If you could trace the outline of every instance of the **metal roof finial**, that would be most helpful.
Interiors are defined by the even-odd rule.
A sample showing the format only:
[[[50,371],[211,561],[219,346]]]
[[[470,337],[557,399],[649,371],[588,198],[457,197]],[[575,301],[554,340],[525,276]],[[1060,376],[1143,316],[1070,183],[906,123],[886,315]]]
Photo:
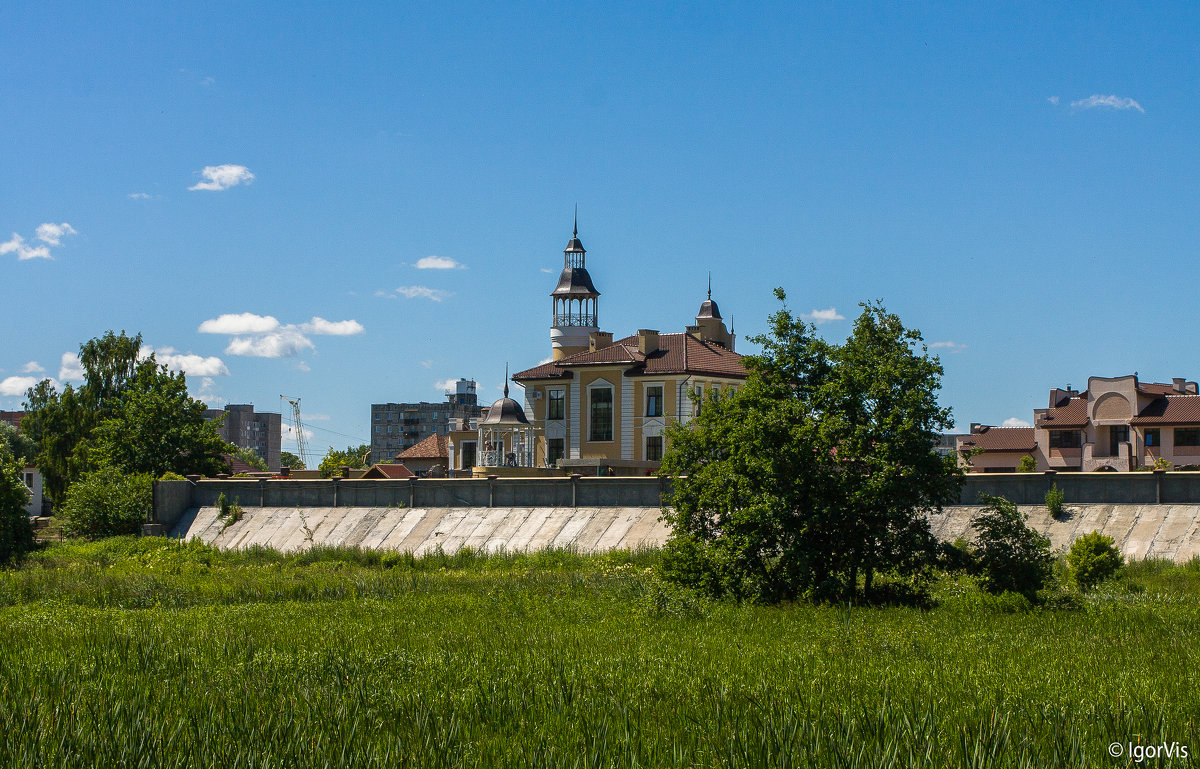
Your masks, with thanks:
[[[506,370],[503,390],[503,394],[504,398],[509,398],[509,389],[508,385],[509,373],[509,368],[507,360],[506,362]]]
[[[707,298],[711,300],[711,271],[709,271],[708,276],[708,283]]]
[[[573,234],[576,238],[578,234],[577,222],[578,216],[578,205],[576,202],[575,207],[574,223]]]

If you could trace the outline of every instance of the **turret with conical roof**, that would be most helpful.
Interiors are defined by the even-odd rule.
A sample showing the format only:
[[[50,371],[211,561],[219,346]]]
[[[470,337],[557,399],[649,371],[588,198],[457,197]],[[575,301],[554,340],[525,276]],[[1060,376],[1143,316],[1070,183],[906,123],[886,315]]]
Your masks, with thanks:
[[[597,313],[599,292],[595,288],[586,266],[586,252],[579,238],[576,213],[572,236],[564,250],[564,268],[560,274],[557,286],[551,294],[553,309],[551,336],[553,360],[558,360],[569,355],[588,349],[589,334],[599,330]]]
[[[731,351],[734,350],[735,338],[731,330],[727,330],[717,304],[712,298],[710,272],[708,282],[707,298],[702,303],[696,317],[696,324],[687,327],[687,332],[694,337],[703,341],[714,342]]]

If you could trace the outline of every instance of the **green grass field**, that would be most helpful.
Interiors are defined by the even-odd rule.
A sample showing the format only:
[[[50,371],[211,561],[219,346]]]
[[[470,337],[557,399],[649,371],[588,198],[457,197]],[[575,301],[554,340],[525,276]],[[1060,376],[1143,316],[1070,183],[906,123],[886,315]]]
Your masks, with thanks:
[[[372,552],[327,550],[288,557],[269,551],[230,553],[151,539],[55,545],[0,575],[0,766],[261,767],[411,766],[620,767],[631,766],[1002,767],[1188,765],[1187,760],[1110,758],[1108,745],[1176,743],[1200,752],[1200,564],[1134,563],[1123,579],[1085,598],[1083,610],[1017,610],[1015,603],[982,595],[968,578],[945,578],[936,586],[934,609],[794,606],[770,608],[709,603],[664,585],[651,574],[655,552],[583,557],[569,553],[411,558]]]

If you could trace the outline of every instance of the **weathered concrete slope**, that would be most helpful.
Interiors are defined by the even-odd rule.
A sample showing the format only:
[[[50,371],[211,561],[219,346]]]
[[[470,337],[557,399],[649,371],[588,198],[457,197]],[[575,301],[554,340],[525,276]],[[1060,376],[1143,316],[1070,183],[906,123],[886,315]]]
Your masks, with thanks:
[[[422,553],[440,546],[445,552],[454,552],[465,545],[484,550],[528,550],[572,546],[583,552],[662,545],[669,534],[657,507],[602,508],[366,508],[362,507],[246,508],[242,520],[227,527],[213,506],[186,511],[172,535],[187,539],[196,538],[225,549],[261,545],[287,551],[318,545],[344,545]],[[1043,506],[1021,506],[1033,526],[1049,536],[1055,548],[1066,548],[1077,537],[1095,530],[1112,537],[1128,558],[1154,557],[1185,561],[1200,554],[1200,505],[1094,505],[1066,505],[1068,515],[1062,520],[1053,520]],[[980,507],[959,505],[931,518],[932,531],[942,539],[971,538],[970,521]]]
[[[656,507],[604,508],[372,508],[355,507],[321,508],[245,508],[243,519],[226,527],[215,506],[187,510],[172,534],[176,537],[201,540],[222,548],[242,548],[263,544],[285,552],[317,545],[344,546],[409,551],[420,554],[438,547],[451,554],[465,545],[482,550],[532,550],[568,546],[587,552],[661,545],[667,538],[668,528],[658,520],[662,510]]]
[[[1049,536],[1055,549],[1067,549],[1076,537],[1096,531],[1113,538],[1126,558],[1139,559],[1150,557],[1170,559],[1181,563],[1200,554],[1200,505],[1140,504],[1068,504],[1064,506],[1066,514],[1062,520],[1053,519],[1044,506],[1019,506],[1020,510],[1027,514],[1030,525]],[[960,537],[971,539],[970,521],[981,508],[977,506],[952,507],[931,519],[931,529],[940,539],[952,541]]]

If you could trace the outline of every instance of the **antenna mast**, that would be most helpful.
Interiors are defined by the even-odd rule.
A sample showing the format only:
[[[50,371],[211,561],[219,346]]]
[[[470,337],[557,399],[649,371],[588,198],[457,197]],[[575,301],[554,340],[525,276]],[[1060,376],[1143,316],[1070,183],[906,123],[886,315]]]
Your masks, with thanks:
[[[280,397],[292,406],[293,428],[296,439],[298,455],[305,468],[309,468],[309,463],[307,442],[304,435],[300,406],[301,398],[298,397],[293,399],[281,394]]]

